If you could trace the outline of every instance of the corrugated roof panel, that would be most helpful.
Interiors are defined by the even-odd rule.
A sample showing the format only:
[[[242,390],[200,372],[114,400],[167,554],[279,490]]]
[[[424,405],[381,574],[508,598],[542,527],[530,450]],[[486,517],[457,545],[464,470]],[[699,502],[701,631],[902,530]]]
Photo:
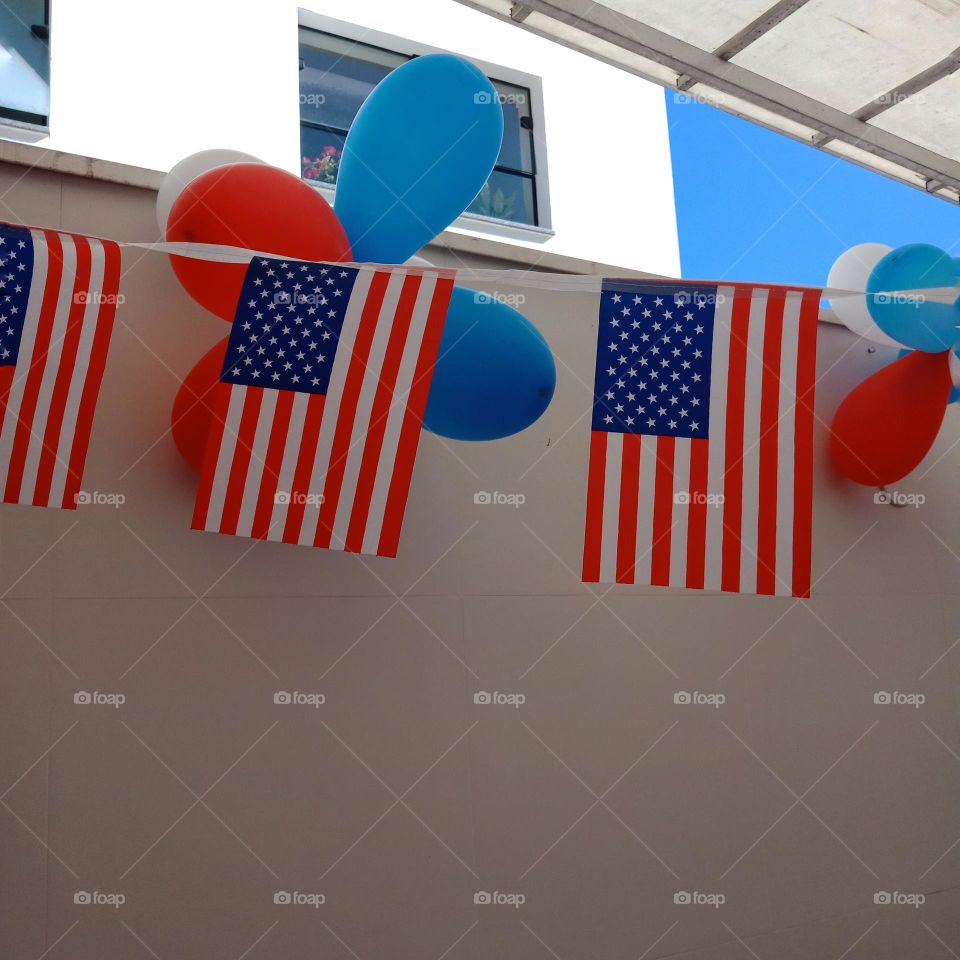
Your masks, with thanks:
[[[689,0],[685,2],[664,2],[660,0],[607,0],[597,6],[605,6],[707,50],[713,50],[750,23],[771,6],[773,0]],[[589,3],[584,3],[584,11],[588,16]]]
[[[507,7],[505,0],[457,0],[680,91],[692,91],[724,109],[953,201],[960,191],[960,126],[957,107],[960,81],[960,0],[669,0],[605,0],[516,0]]]
[[[936,7],[922,0],[812,0],[733,58],[737,64],[850,114],[949,55],[960,41],[960,5],[939,2]]]
[[[960,123],[958,119],[958,105],[960,101],[960,71],[944,78],[922,91],[898,103],[872,120],[873,124],[955,160],[960,160]]]

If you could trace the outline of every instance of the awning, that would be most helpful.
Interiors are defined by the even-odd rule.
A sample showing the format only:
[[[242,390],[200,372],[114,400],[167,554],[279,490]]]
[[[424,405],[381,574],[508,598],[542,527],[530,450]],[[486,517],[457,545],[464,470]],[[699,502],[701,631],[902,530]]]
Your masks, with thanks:
[[[953,202],[960,199],[960,0],[778,0],[604,0],[458,0],[468,5],[589,55]]]

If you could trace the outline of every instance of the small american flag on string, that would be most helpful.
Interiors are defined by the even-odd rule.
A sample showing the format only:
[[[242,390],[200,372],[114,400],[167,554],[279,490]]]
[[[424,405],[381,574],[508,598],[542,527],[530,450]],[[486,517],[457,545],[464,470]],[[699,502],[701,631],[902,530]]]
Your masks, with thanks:
[[[215,412],[197,496],[193,525],[194,529],[362,553],[395,557],[431,379],[453,285],[452,272],[398,267],[354,267],[260,257],[248,267],[214,399]]]
[[[604,280],[601,294],[582,577],[585,582],[616,582],[809,597],[811,569],[813,403],[819,290],[733,284],[721,285]]]
[[[68,233],[0,224],[0,475],[3,502],[75,509],[80,487],[89,438],[117,306],[121,251],[116,243]]]

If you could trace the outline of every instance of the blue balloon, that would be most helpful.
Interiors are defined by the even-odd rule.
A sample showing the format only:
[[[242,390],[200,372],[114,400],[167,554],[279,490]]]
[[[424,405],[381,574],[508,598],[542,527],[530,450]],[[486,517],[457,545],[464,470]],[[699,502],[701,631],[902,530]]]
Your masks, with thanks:
[[[503,132],[503,111],[495,88],[479,69],[463,59],[447,54],[432,54],[415,58],[394,70],[379,83],[360,108],[346,139],[339,167],[334,208],[350,241],[355,262],[401,263],[440,233],[470,205],[488,179],[499,153]]]
[[[448,438],[473,441],[498,439],[521,431],[536,421],[550,404],[556,384],[556,368],[549,346],[533,324],[512,307],[486,294],[454,286],[439,350],[423,423],[425,429]]]
[[[928,352],[942,352],[960,342],[960,299],[954,299],[952,303],[933,302],[912,294],[892,295],[896,291],[908,291],[924,288],[953,287],[956,283],[956,267],[953,259],[945,251],[928,244],[910,244],[898,248],[885,255],[877,264],[870,275],[867,286],[867,293],[886,292],[891,295],[866,298],[869,311],[877,325],[893,339],[916,349]]]

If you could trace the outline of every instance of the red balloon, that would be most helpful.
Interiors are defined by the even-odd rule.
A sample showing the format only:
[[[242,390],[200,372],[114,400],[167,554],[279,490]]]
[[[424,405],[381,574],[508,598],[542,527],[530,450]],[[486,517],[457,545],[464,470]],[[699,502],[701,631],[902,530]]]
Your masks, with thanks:
[[[263,164],[237,163],[210,170],[190,182],[174,203],[169,217],[166,235],[169,241],[230,245],[304,260],[350,261],[352,257],[349,242],[337,216],[318,191],[290,173]],[[180,281],[193,298],[208,310],[228,321],[232,321],[247,268],[247,264],[223,264],[171,255],[172,265]]]
[[[830,452],[834,463],[841,473],[855,482],[869,486],[882,486],[899,480],[917,467],[934,443],[942,422],[952,386],[949,364],[949,352],[937,353],[913,351],[869,377],[849,394],[839,406],[831,426]]]
[[[197,471],[202,467],[208,432],[213,413],[214,388],[218,382],[226,351],[229,338],[224,338],[206,353],[186,376],[175,397],[171,417],[172,434],[177,448],[186,461]]]

